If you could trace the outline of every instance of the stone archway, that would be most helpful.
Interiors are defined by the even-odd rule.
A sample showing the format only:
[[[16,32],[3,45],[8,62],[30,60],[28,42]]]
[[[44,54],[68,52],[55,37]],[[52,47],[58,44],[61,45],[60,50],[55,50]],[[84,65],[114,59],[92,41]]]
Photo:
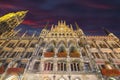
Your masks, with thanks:
[[[48,77],[44,77],[43,80],[52,80]]]
[[[16,75],[9,75],[4,79],[7,80],[20,80],[20,76]]]
[[[67,80],[63,77],[62,77],[57,80]]]
[[[106,80],[117,80],[115,78],[111,77]]]

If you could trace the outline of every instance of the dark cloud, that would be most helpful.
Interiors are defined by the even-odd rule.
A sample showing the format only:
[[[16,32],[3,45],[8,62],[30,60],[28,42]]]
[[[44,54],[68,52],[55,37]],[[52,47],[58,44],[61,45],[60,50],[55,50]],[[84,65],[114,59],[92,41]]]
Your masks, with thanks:
[[[81,27],[85,32],[87,34],[95,35],[93,34],[99,35],[103,35],[103,32],[101,28],[104,27],[108,28],[110,31],[115,33],[115,34],[120,36],[120,31],[119,33],[120,27],[120,0],[2,0],[0,3],[0,16],[10,12],[14,12],[22,10],[30,10],[25,18],[25,21],[19,27],[25,26],[24,27],[26,28],[22,30],[28,30],[31,32],[36,29],[36,30],[40,29],[40,30],[44,27],[47,22],[49,22],[49,27],[53,24],[57,24],[57,21],[60,20],[67,20],[65,21],[69,24],[73,24],[75,27],[74,22],[76,21]]]

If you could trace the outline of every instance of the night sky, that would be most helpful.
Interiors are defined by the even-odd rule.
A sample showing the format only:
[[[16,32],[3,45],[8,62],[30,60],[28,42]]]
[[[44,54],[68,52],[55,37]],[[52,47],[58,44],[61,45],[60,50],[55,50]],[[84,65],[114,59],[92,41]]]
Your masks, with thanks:
[[[16,29],[21,28],[22,28],[23,31],[27,30],[30,33],[34,33],[32,32],[36,31],[39,33],[44,26],[45,26],[48,21],[49,23],[48,27],[50,28],[52,24],[57,24],[58,20],[66,20],[67,24],[71,24],[74,26],[76,25],[73,23],[77,22],[79,24],[80,28],[84,31],[86,35],[105,35],[102,28],[104,27],[108,29],[111,33],[112,32],[119,37],[120,37],[120,0],[0,0],[0,16],[1,16],[10,12],[14,12],[22,10],[29,10],[29,11],[26,16],[24,22]]]

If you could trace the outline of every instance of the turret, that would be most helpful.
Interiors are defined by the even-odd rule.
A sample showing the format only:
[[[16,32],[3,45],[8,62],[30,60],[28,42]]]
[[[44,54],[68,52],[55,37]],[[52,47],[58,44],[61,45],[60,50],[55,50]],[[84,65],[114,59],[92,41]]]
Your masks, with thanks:
[[[79,26],[75,21],[76,31],[78,36],[80,36],[84,35],[83,30],[82,32],[82,28],[81,30]]]
[[[8,33],[15,28],[21,23],[23,22],[25,16],[28,11],[21,11],[14,13],[14,12],[7,14],[1,17],[0,18],[0,27],[1,31],[0,29],[0,35],[6,32],[8,32]]]
[[[103,29],[107,36],[113,37],[115,40],[115,41],[119,42],[119,38],[112,33],[108,30],[105,28],[103,28]]]
[[[47,30],[49,22],[47,22],[47,23],[43,29],[42,30],[39,37],[44,38],[45,36],[48,32],[48,30]]]

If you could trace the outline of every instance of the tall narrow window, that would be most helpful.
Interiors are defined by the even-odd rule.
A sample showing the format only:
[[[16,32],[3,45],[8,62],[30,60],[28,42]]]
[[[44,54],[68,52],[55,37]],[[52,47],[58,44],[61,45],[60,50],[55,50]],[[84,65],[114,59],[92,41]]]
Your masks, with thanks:
[[[30,58],[32,56],[32,52],[27,52],[25,56],[25,58]]]
[[[100,58],[99,54],[97,53],[95,53],[96,57],[99,58]]]
[[[83,50],[82,55],[84,57],[86,57],[86,54]]]
[[[7,55],[8,51],[4,51],[3,55],[1,56],[4,57]]]
[[[90,64],[88,63],[84,63],[84,67],[85,71],[90,71]]]
[[[21,63],[19,67],[21,68],[25,68],[26,67],[26,63]]]
[[[71,65],[71,71],[80,71],[80,67],[78,62],[72,62]]]
[[[12,48],[14,45],[14,43],[9,43],[7,46],[7,47]]]
[[[44,65],[44,70],[47,71],[53,71],[53,62],[45,62]]]
[[[120,70],[120,64],[117,65]]]
[[[58,64],[58,71],[67,71],[67,67],[66,69],[67,65],[66,67],[66,62],[58,62],[57,66]]]
[[[113,54],[111,53],[107,53],[111,56],[109,57],[115,58]]]
[[[33,69],[35,70],[39,70],[39,68],[40,62],[35,62]]]
[[[26,44],[24,43],[20,43],[18,47],[25,47]]]

